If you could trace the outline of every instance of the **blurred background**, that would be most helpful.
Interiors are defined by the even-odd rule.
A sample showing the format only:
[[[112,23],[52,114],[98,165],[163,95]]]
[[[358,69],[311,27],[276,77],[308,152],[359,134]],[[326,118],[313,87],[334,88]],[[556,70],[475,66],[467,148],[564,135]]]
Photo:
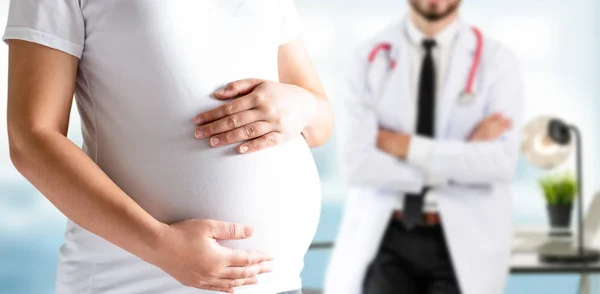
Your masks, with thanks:
[[[587,204],[595,192],[600,191],[600,91],[599,87],[600,73],[600,19],[600,2],[596,0],[488,0],[484,1],[464,0],[461,8],[463,19],[481,28],[485,34],[499,40],[516,52],[521,61],[526,87],[526,120],[542,114],[555,115],[579,126],[583,134],[585,195]],[[0,44],[0,162],[0,293],[52,293],[59,248],[62,242],[66,219],[53,206],[18,174],[10,162],[5,124],[7,57],[7,47]],[[336,94],[343,85],[346,60],[353,47],[390,23],[402,17],[407,11],[406,0],[296,0],[297,9],[304,23],[305,41],[334,105],[341,99]],[[323,184],[323,206],[321,222],[315,241],[334,241],[347,189],[339,175],[335,136],[328,144],[314,151]],[[542,227],[548,224],[545,201],[537,180],[547,174],[528,165],[521,159],[513,186],[515,214],[514,225],[520,227]],[[508,294],[527,293],[539,293],[552,294],[575,293],[579,279],[577,275],[555,275],[511,276],[506,290]],[[321,288],[330,250],[318,250],[307,253],[303,281],[307,288]],[[73,112],[69,136],[75,143],[81,144],[80,126],[77,114]],[[9,0],[0,0],[0,27],[5,26]],[[566,170],[574,170],[572,160],[560,168]]]

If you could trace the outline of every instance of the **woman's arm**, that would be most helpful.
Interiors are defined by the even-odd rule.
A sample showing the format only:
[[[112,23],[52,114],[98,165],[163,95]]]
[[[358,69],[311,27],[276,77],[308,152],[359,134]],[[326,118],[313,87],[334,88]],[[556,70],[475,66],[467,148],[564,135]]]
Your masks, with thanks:
[[[200,114],[194,119],[198,127],[195,134],[198,139],[210,138],[213,147],[242,142],[248,140],[252,140],[238,146],[238,152],[243,153],[256,151],[278,145],[298,135],[302,134],[310,147],[317,147],[323,145],[331,136],[333,125],[333,113],[320,81],[314,69],[301,39],[297,39],[279,47],[278,61],[279,75],[280,82],[269,81],[258,79],[246,79],[231,82],[223,88],[215,92],[215,97],[224,100],[233,100],[217,108]]]
[[[16,168],[62,212],[75,222],[137,255],[147,256],[156,249],[162,224],[149,215],[113,183],[89,157],[66,137],[78,63],[78,59],[62,52],[26,42],[13,40],[10,44],[8,102],[8,132],[11,158]]]
[[[260,264],[269,256],[253,253],[239,252],[219,247],[214,239],[238,239],[250,237],[251,233],[248,229],[238,225],[209,221],[192,220],[169,225],[161,223],[152,217],[127,195],[77,146],[66,137],[79,59],[60,51],[24,41],[10,40],[9,60],[8,129],[11,159],[18,170],[67,217],[84,228],[126,250],[150,263],[158,266],[184,284],[204,289],[219,289],[229,293],[236,286],[255,282],[254,276],[269,269]]]
[[[315,98],[317,102],[315,115],[309,122],[302,132],[310,147],[318,147],[324,144],[328,140],[331,135],[333,127],[333,114],[330,102],[328,100],[320,80],[318,76],[301,38],[297,39],[279,47],[278,61],[279,75],[279,82],[298,86],[310,92]]]

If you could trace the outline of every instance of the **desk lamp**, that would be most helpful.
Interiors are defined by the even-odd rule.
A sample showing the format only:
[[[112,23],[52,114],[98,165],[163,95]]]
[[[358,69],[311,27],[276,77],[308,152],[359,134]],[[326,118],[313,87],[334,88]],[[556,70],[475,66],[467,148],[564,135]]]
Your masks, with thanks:
[[[551,169],[565,162],[573,151],[575,147],[577,170],[577,206],[578,212],[577,231],[578,235],[577,246],[570,246],[567,248],[542,248],[540,252],[539,257],[542,262],[555,263],[563,263],[592,262],[600,260],[600,252],[595,250],[584,247],[583,213],[583,186],[581,133],[576,126],[567,124],[559,119],[551,117],[543,116],[533,120],[525,127],[521,144],[521,151],[528,162],[537,167],[543,169]],[[575,138],[573,141],[573,134]]]

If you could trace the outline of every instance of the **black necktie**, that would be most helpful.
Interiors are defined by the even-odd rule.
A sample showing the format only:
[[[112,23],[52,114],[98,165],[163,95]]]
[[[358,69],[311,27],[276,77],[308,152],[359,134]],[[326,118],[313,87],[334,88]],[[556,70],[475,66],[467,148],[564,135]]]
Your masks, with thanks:
[[[416,134],[423,136],[430,137],[434,136],[435,95],[435,68],[432,53],[432,49],[436,44],[435,40],[424,40],[422,44],[426,52],[421,69],[419,84],[417,122]],[[424,198],[427,189],[424,189],[420,194],[406,194],[404,201],[403,212],[403,223],[408,230],[412,229],[417,225],[421,223]]]

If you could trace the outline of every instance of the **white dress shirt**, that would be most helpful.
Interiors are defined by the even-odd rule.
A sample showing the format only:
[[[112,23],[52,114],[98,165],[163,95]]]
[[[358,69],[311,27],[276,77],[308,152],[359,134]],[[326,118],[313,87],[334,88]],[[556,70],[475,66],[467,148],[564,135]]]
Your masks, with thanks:
[[[456,20],[450,24],[442,31],[432,38],[427,37],[414,25],[412,21],[407,20],[405,30],[406,34],[404,36],[410,45],[410,79],[410,94],[415,103],[415,107],[418,107],[418,92],[422,63],[426,53],[422,43],[423,39],[433,39],[437,42],[432,51],[434,62],[436,77],[436,105],[440,104],[439,102],[448,70],[449,61],[452,53],[452,49],[459,31],[459,21]],[[432,143],[430,139],[417,135],[413,135],[409,147],[407,162],[426,169],[429,165]],[[425,196],[424,212],[433,212],[437,211],[437,201],[429,194]],[[403,208],[404,196],[399,197],[398,210]],[[437,182],[428,176],[427,183],[431,184]]]

